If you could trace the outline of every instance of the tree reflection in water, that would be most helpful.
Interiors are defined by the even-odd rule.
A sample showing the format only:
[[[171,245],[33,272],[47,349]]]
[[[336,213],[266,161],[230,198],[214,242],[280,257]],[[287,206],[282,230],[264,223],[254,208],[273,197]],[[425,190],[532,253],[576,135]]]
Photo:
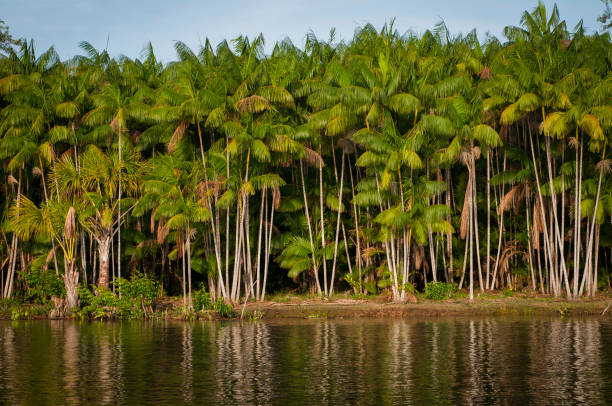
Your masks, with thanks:
[[[0,404],[215,404],[560,404],[565,403],[612,404],[612,321],[600,319],[527,319],[484,318],[480,319],[394,320],[318,320],[203,323],[157,322],[151,323],[82,323],[59,321],[0,322]]]

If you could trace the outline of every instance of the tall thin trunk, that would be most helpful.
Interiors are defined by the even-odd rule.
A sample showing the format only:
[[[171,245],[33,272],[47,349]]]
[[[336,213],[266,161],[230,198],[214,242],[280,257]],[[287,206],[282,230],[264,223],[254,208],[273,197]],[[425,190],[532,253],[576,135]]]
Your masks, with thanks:
[[[229,296],[230,292],[230,288],[229,269],[229,260],[230,238],[230,206],[226,210],[226,227],[225,244],[226,242],[225,251],[225,280],[228,286],[226,290]],[[230,175],[229,160],[229,151],[226,150],[226,179],[229,179]],[[228,143],[228,138],[226,135],[226,146]],[[226,295],[225,299],[232,299]]]
[[[600,169],[599,174],[598,185],[596,195],[593,215],[590,227],[590,233],[587,229],[588,235],[588,243],[586,251],[585,265],[582,282],[579,295],[582,295],[584,284],[587,279],[591,280],[590,276],[592,273],[592,265],[591,261],[593,254],[593,243],[595,231],[595,227],[597,222],[597,213],[602,181],[603,173],[603,165]],[[590,297],[592,295],[592,291],[591,286],[587,286],[587,291]],[[588,220],[587,222],[587,228],[588,226]]]
[[[487,152],[486,161],[486,183],[487,205],[486,214],[487,212],[487,234],[486,261],[486,289],[489,290],[490,266],[490,254],[491,232],[491,220],[490,211],[491,207],[490,188],[490,155],[493,151],[489,149]]]
[[[261,268],[260,266],[261,254],[262,232],[263,221],[264,213],[264,206],[266,195],[265,187],[262,188],[260,208],[258,235],[257,249],[256,258],[256,265],[255,263],[256,271],[256,290],[255,299],[259,301],[260,295]]]
[[[118,278],[121,278],[121,202],[122,188],[121,184],[122,162],[122,140],[121,136],[122,130],[121,120],[119,120],[118,150],[119,156],[119,163],[118,186],[118,216],[117,225],[118,229],[117,246],[117,274]]]
[[[40,156],[39,157],[39,161],[41,172],[41,176],[42,182],[45,201],[48,204],[49,201],[44,172],[44,170]],[[59,272],[56,251],[55,242],[53,238],[51,238],[51,240],[55,270],[56,275],[59,275]]]
[[[267,280],[269,262],[271,245],[272,236],[274,220],[275,204],[275,196],[278,191],[273,191],[272,196],[272,202],[270,210],[271,211],[269,224],[269,228],[270,229],[266,228],[267,232],[266,245],[264,263],[264,276],[262,288],[262,292],[260,300],[264,301],[265,297]]]
[[[551,271],[552,273],[553,259],[553,253],[548,233],[548,225],[547,225],[543,199],[542,194],[539,177],[533,144],[533,141],[530,126],[528,122],[528,127],[531,150],[532,160],[534,167],[534,172],[536,180],[537,190],[539,201],[539,207],[541,212],[544,235],[545,247],[548,255],[548,259],[551,267]]]
[[[546,136],[546,141],[547,163],[550,183],[549,181],[552,204],[552,210],[554,222],[554,230],[557,241],[557,244],[559,252],[559,259],[562,275],[564,277],[567,296],[569,297],[571,293],[568,281],[568,277],[565,265],[565,261],[563,245],[563,241],[560,232],[560,228],[557,213],[556,196],[553,185],[554,176],[553,178],[550,149],[550,137]]]
[[[472,187],[472,198],[473,220],[474,224],[473,227],[474,237],[476,249],[476,258],[478,270],[479,286],[481,293],[485,292],[484,291],[484,287],[482,279],[482,273],[480,253],[479,236],[478,224],[477,209],[478,209],[477,204],[476,179],[476,174],[475,161],[473,155],[471,156],[472,174],[473,178]]]
[[[448,278],[448,283],[454,283],[453,254],[453,248],[452,233],[448,232],[446,237],[447,243],[447,249],[449,257]],[[446,203],[450,210],[451,207],[451,176],[450,167],[446,169],[447,177],[447,182]],[[450,212],[447,217],[447,222],[451,223]]]
[[[338,197],[338,211],[336,229],[334,250],[334,254],[329,292],[330,296],[333,294],[334,281],[337,258],[338,245],[339,233],[341,217],[342,209],[343,183],[345,162],[344,155],[344,150],[341,155],[342,162],[341,165],[340,183]]]
[[[472,200],[471,197],[468,201],[468,208],[469,216],[468,214],[469,222],[469,268],[470,266],[469,275],[469,300],[473,301],[474,297],[473,292],[473,227],[474,229],[473,217]],[[470,192],[466,190],[466,194]]]
[[[350,179],[351,183],[351,192],[353,211],[354,220],[355,224],[356,236],[355,240],[356,244],[355,251],[356,249],[355,255],[356,265],[358,270],[359,282],[359,294],[363,293],[362,280],[362,267],[360,243],[359,221],[358,216],[357,210],[357,206],[354,202],[355,196],[354,187],[354,183],[351,164],[350,161],[350,154],[347,157],[348,162]],[[348,259],[348,253],[347,256]]]
[[[193,309],[192,294],[192,281],[191,258],[191,232],[189,224],[187,224],[186,240],[187,258],[187,262],[188,284],[188,303],[189,309]]]
[[[12,238],[11,249],[9,252],[9,265],[5,282],[3,298],[10,298],[12,294],[17,257],[18,245],[19,240],[16,234],[14,233]],[[19,208],[21,200],[22,176],[22,168],[19,169],[16,203],[16,207]]]
[[[319,160],[319,193],[320,209],[321,231],[321,246],[323,251],[321,259],[323,267],[324,285],[324,293],[327,298],[329,294],[327,282],[328,281],[327,274],[327,270],[325,252],[325,231],[324,214],[323,191],[323,163]],[[321,156],[321,145],[319,148],[319,153]]]
[[[183,301],[183,309],[187,309],[187,300],[186,279],[186,275],[185,254],[185,244],[184,241],[181,245],[181,249],[182,269],[182,279]]]
[[[300,171],[302,187],[304,203],[305,212],[308,228],[310,245],[312,254],[311,256],[312,260],[313,268],[316,284],[318,294],[321,295],[322,292],[318,276],[318,271],[315,256],[315,250],[313,238],[313,234],[311,222],[309,213],[307,196],[306,191],[304,178],[303,167],[303,162],[300,158]]]

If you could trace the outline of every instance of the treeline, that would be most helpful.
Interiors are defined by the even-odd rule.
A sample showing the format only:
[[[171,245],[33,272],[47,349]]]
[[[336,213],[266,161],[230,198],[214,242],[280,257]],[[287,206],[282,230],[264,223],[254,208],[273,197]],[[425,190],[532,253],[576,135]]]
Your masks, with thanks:
[[[20,41],[0,58],[0,158],[2,162],[2,298],[26,294],[37,283],[62,278],[67,310],[79,305],[79,285],[113,288],[113,281],[140,272],[159,281],[164,293],[184,295],[186,306],[192,306],[192,290],[202,282],[215,300],[264,300],[268,291],[295,288],[329,297],[341,288],[360,294],[387,291],[399,302],[431,280],[455,283],[473,290],[526,289],[567,297],[591,296],[610,283],[612,232],[612,186],[609,157],[612,117],[612,51],[609,34],[586,34],[581,23],[570,32],[555,6],[550,14],[541,3],[533,11],[524,13],[519,26],[505,27],[506,43],[490,36],[481,44],[474,32],[453,37],[443,23],[420,35],[400,35],[391,22],[378,31],[369,24],[357,30],[352,41],[320,40],[309,32],[303,50],[286,40],[275,44],[271,54],[264,55],[264,38],[240,37],[213,47],[208,40],[195,52],[179,41],[175,43],[178,61],[161,65],[149,44],[140,59],[114,58],[82,41],[83,55],[61,62],[53,48],[36,56],[33,42]]]

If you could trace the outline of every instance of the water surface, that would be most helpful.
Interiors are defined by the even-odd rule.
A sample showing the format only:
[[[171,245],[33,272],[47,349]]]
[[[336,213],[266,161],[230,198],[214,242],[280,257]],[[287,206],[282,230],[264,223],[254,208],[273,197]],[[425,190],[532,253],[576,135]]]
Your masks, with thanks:
[[[97,404],[149,405],[332,404],[501,404],[612,404],[612,321],[600,319],[525,319],[482,318],[478,319],[392,320],[325,320],[238,322],[138,322],[122,323],[51,321],[0,322],[0,405],[74,405]]]

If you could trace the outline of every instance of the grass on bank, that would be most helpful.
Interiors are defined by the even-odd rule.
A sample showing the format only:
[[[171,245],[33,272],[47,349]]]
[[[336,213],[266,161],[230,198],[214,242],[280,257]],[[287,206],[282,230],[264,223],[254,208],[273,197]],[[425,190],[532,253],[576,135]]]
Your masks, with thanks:
[[[257,307],[281,305],[298,305],[304,307],[326,304],[349,305],[391,303],[391,297],[387,291],[377,295],[367,294],[356,294],[352,291],[336,293],[328,298],[322,298],[314,293],[278,292],[269,296],[265,302],[256,302],[252,298],[246,307],[243,303],[227,304],[221,299],[213,300],[210,294],[203,285],[192,292],[193,309],[186,308],[182,297],[161,296],[160,283],[142,274],[135,274],[130,280],[118,279],[114,284],[114,289],[87,288],[82,287],[79,292],[81,299],[80,307],[67,317],[83,319],[122,320],[162,319],[204,320],[229,319],[238,317],[248,320],[257,320],[265,318],[265,311]],[[498,306],[506,304],[514,306],[558,306],[560,315],[567,315],[576,302],[527,290],[521,291],[508,290],[489,292],[475,291],[475,299],[471,303],[465,290],[459,290],[456,284],[440,282],[429,282],[421,292],[413,290],[419,308],[427,309],[442,305]],[[52,281],[44,281],[43,286],[34,290],[38,294],[0,301],[0,319],[22,319],[55,318],[62,315],[55,310],[61,300],[61,289]],[[590,303],[609,300],[612,296],[612,291],[602,292],[595,300],[585,301],[587,308]],[[308,314],[308,318],[321,318],[329,316],[326,311],[314,310]]]

